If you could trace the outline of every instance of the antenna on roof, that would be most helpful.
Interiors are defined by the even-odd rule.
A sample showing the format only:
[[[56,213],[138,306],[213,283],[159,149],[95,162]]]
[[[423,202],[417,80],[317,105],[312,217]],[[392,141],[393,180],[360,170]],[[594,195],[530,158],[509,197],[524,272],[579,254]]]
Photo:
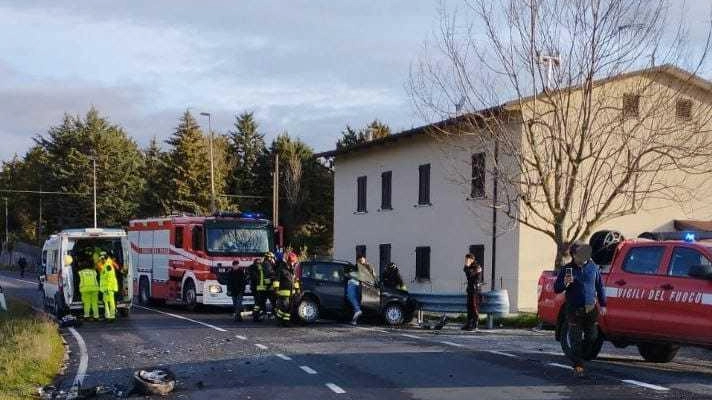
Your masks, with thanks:
[[[540,65],[545,65],[547,70],[546,75],[546,88],[549,89],[553,88],[553,71],[556,66],[557,69],[560,65],[561,59],[558,51],[556,51],[551,54],[541,54],[537,52],[537,63]]]

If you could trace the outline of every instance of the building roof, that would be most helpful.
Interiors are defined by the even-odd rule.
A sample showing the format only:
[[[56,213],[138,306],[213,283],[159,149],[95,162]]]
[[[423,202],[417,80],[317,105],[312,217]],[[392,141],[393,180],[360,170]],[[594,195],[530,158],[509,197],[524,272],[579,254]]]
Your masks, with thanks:
[[[340,149],[336,149],[315,154],[315,157],[331,157],[368,149],[410,138],[427,134],[435,128],[440,129],[467,121],[476,120],[485,115],[493,115],[500,114],[506,111],[517,109],[522,102],[526,102],[544,94],[543,92],[538,94],[507,102],[503,104],[471,113],[464,114],[451,118],[396,133],[387,136]],[[689,83],[703,90],[712,92],[712,82],[671,64],[667,64],[659,66],[647,68],[624,73],[594,81],[595,86],[635,76],[662,73],[667,74],[675,78]],[[579,90],[581,86],[577,85],[559,90],[563,91]]]
[[[707,231],[712,232],[712,221],[690,220],[674,220],[674,226],[675,230],[680,231]]]

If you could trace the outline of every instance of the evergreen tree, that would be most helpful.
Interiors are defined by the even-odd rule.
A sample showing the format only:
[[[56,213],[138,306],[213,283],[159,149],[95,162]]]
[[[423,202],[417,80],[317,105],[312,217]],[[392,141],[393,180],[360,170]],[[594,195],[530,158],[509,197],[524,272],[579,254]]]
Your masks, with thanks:
[[[364,128],[355,131],[351,126],[347,125],[344,131],[342,131],[342,137],[337,140],[336,147],[338,149],[345,149],[361,143],[385,137],[391,134],[389,126],[381,122],[377,119],[374,120]]]
[[[187,110],[181,118],[178,126],[170,138],[166,142],[171,148],[164,167],[169,189],[167,193],[166,202],[171,211],[183,211],[203,214],[210,211],[210,170],[209,149],[206,145],[206,140],[195,119]]]
[[[168,158],[167,153],[163,152],[155,135],[149,143],[147,148],[143,152],[145,184],[141,201],[139,213],[140,217],[153,217],[169,213],[168,206],[166,199],[168,195],[168,184],[166,175]]]
[[[232,172],[228,178],[228,190],[230,194],[253,196],[269,196],[271,192],[271,180],[268,176],[266,182],[264,171],[266,164],[269,164],[269,160],[263,134],[258,131],[258,124],[255,120],[253,112],[244,112],[236,117],[233,131],[229,132],[229,164]],[[265,211],[269,206],[264,199],[250,198],[241,198],[237,200],[242,209],[247,209]]]

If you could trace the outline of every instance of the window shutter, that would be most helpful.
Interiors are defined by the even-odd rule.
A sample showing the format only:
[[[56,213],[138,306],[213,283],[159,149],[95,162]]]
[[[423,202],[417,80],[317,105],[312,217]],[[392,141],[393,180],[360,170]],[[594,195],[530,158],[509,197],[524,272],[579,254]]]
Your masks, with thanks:
[[[691,120],[692,116],[692,101],[688,99],[678,99],[676,102],[676,118],[687,121]]]
[[[423,205],[430,205],[430,164],[419,165],[419,189],[418,204]]]
[[[480,198],[485,197],[485,179],[486,175],[485,166],[485,153],[477,153],[472,155],[472,174],[471,197],[474,198]]]
[[[356,254],[355,258],[356,260],[359,256],[363,256],[366,257],[366,253],[367,249],[366,245],[357,245],[355,248]]]
[[[382,173],[382,196],[381,209],[387,210],[392,209],[392,172],[388,171]]]
[[[639,117],[639,110],[640,96],[635,94],[625,93],[623,95],[622,114],[624,118],[635,117]]]
[[[416,247],[416,278],[421,279],[430,279],[430,247]]]
[[[357,178],[357,212],[367,212],[367,195],[366,191],[367,187],[367,179],[366,175],[361,177]]]
[[[379,244],[379,276],[382,276],[382,274],[387,265],[391,262],[391,244]]]

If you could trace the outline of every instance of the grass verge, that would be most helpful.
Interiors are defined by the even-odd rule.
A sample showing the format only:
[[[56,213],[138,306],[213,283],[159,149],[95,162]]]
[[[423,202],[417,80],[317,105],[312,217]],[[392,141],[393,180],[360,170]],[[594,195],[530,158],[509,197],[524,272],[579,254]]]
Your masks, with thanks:
[[[24,399],[37,397],[37,387],[49,384],[59,372],[64,354],[64,347],[56,324],[47,318],[34,312],[28,304],[11,298],[8,302],[9,310],[5,312],[0,311],[0,399],[5,400]]]

